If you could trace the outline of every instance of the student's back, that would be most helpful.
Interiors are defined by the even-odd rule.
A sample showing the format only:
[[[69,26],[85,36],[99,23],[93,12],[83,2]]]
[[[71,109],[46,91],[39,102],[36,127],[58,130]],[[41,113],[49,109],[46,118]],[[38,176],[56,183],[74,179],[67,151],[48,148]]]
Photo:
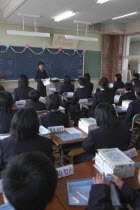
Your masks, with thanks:
[[[79,87],[74,93],[73,99],[72,102],[75,103],[79,101],[80,99],[84,99],[91,98],[91,91],[86,87]]]
[[[122,101],[126,100],[130,100],[134,101],[136,98],[135,94],[133,92],[129,91],[130,92],[127,92],[121,96],[120,95],[119,103],[120,107],[122,105]]]
[[[13,117],[15,113],[15,112],[16,111],[12,110],[13,102],[13,98],[11,94],[11,93],[5,91],[1,91],[0,94],[0,133],[9,133],[10,128],[10,124]]]
[[[122,78],[121,74],[116,74],[115,77],[115,81],[113,86],[113,90],[116,91],[118,89],[122,89],[124,87],[124,83],[122,82]]]
[[[18,80],[18,88],[14,89],[14,104],[16,101],[29,99],[28,93],[32,90],[34,89],[28,86],[28,83],[29,85],[28,79],[26,75],[20,75],[19,79]]]
[[[84,77],[86,80],[85,88],[86,86],[90,91],[92,93],[94,85],[92,85],[94,84],[90,82],[90,76],[87,72],[86,74],[85,72]]]
[[[65,77],[64,75],[64,83],[65,84],[61,85],[59,93],[60,95],[64,93],[65,92],[74,92],[74,85],[71,84],[71,80],[70,76],[66,75]]]

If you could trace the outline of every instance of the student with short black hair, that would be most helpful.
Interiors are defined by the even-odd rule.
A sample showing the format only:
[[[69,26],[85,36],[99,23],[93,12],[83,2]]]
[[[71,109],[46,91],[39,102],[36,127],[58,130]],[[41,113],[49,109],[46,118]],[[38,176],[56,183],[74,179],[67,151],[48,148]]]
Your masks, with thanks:
[[[10,128],[10,124],[13,117],[16,111],[14,110],[12,110],[13,104],[13,99],[12,94],[6,91],[0,91],[0,131],[1,135],[3,133],[9,133]]]
[[[4,87],[0,85],[0,91],[5,91],[5,88]]]
[[[115,81],[113,85],[113,90],[115,91],[124,87],[124,83],[122,82],[122,78],[121,74],[116,74],[115,77]]]
[[[97,124],[99,128],[92,130],[88,133],[88,137],[83,140],[83,145],[82,145],[85,152],[85,153],[78,155],[74,157],[74,163],[77,164],[84,162],[91,161],[95,155],[98,149],[108,148],[112,148],[116,147],[120,149],[121,150],[126,150],[129,145],[130,139],[130,133],[129,129],[122,125],[119,119],[116,115],[115,109],[114,109],[113,105],[111,105],[107,103],[101,103],[96,107],[95,112],[95,117]]]
[[[13,92],[14,96],[14,104],[16,101],[29,99],[28,93],[32,90],[34,89],[30,87],[29,88],[29,84],[28,77],[26,75],[22,74],[21,74],[18,80],[18,88],[14,89],[14,94]]]
[[[31,98],[31,102],[29,102],[26,106],[26,107],[30,107],[34,109],[36,110],[34,111],[39,111],[46,110],[46,108],[45,104],[39,101],[40,95],[38,91],[36,90],[31,90],[28,95],[29,97],[30,100]]]
[[[61,100],[60,96],[59,96],[56,94],[50,94],[48,98],[47,99],[47,105],[46,103],[47,107],[48,113],[44,115],[39,118],[40,122],[40,124],[47,128],[47,127],[58,126],[62,126],[60,125],[67,127],[69,123],[68,120],[68,115],[59,111],[59,107],[61,104]]]
[[[133,75],[133,79],[139,80],[140,76],[139,73],[134,73]]]
[[[59,93],[61,95],[66,92],[74,92],[74,85],[71,84],[71,80],[70,76],[66,75],[65,77],[64,75],[64,83],[65,84],[61,85]]]
[[[12,158],[19,154],[28,152],[37,151],[43,152],[45,154],[52,160],[53,160],[52,153],[52,141],[49,139],[45,137],[39,135],[39,123],[37,115],[34,109],[30,108],[26,108],[28,109],[22,109],[16,112],[11,122],[11,136],[1,141],[0,142],[0,169],[2,170]]]
[[[38,152],[34,152],[32,153],[22,154],[17,156],[11,161],[9,163],[7,167],[3,173],[2,179],[3,181],[3,189],[7,199],[14,208],[16,210],[22,209],[25,210],[45,210],[45,209],[51,201],[54,196],[55,191],[57,182],[57,173],[50,160],[47,156],[42,153]]]
[[[108,87],[108,79],[106,78],[102,78],[101,80],[100,78],[99,85],[99,90],[97,90],[95,94],[94,93],[92,103],[92,107],[89,111],[89,114],[87,114],[91,117],[94,117],[94,113],[96,106],[100,103],[107,102],[105,103],[113,104],[114,102],[114,92],[110,89]]]
[[[125,100],[135,100],[136,98],[135,94],[132,92],[132,84],[130,83],[125,83],[124,86],[123,90],[124,92],[125,93],[121,96],[120,96],[118,105],[122,106],[120,105],[122,105],[122,101]]]
[[[90,89],[91,93],[92,93],[94,85],[92,85],[94,84],[90,82],[90,74],[89,73],[85,73],[84,76],[84,77],[86,80],[86,85],[85,86]]]
[[[129,106],[127,110],[127,112],[124,119],[124,122],[126,126],[131,127],[132,125],[132,121],[133,117],[137,114],[140,114],[140,85],[136,85],[138,86],[135,86],[134,90],[136,98],[136,100],[135,100],[129,104]]]

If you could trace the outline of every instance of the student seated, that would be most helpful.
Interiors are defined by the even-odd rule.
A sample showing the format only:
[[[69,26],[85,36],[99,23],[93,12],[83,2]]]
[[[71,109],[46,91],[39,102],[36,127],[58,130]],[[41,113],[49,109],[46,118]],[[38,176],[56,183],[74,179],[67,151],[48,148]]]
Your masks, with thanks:
[[[22,74],[22,76],[21,74],[18,80],[18,88],[14,89],[14,94],[13,92],[14,96],[14,104],[16,101],[29,99],[28,93],[32,90],[34,89],[30,87],[29,88],[29,84],[27,76]]]
[[[93,96],[92,107],[89,111],[89,114],[87,114],[91,117],[94,117],[94,113],[96,106],[100,103],[105,102],[111,104],[115,103],[114,102],[114,92],[110,89],[108,87],[108,79],[106,78],[102,78],[101,80],[100,78],[99,85],[99,91],[98,88],[96,92]]]
[[[86,85],[85,85],[88,89],[89,87],[90,92],[92,93],[94,85],[92,85],[94,84],[90,82],[90,77],[89,73],[86,73],[85,72],[84,77],[86,81]]]
[[[121,74],[116,74],[115,77],[115,81],[113,85],[113,90],[116,91],[118,89],[120,89],[124,87],[124,83],[122,82],[122,78]]]
[[[89,197],[88,210],[99,209],[110,210],[114,209],[112,205],[110,192],[110,188],[108,183],[106,182],[104,174],[97,174],[94,180],[94,185],[92,185]],[[120,178],[115,175],[108,175],[112,177],[112,178],[111,182],[115,184],[117,187],[119,191],[119,193],[120,199],[123,204],[130,204],[130,205],[133,209],[138,210],[140,209],[140,192],[139,190],[135,190],[123,182]],[[140,186],[140,171],[139,169],[138,176],[138,182]],[[120,208],[123,209],[128,209],[126,208]]]
[[[136,79],[138,81],[140,77],[139,73],[134,73],[133,75],[133,79]]]
[[[4,87],[0,85],[0,91],[5,91],[5,88]]]
[[[140,85],[136,85],[134,89],[135,89],[136,101],[135,99],[132,103],[131,101],[127,110],[127,112],[124,119],[124,122],[126,126],[131,127],[132,125],[132,120],[134,116],[134,115],[139,114],[140,114]]]
[[[48,98],[47,99],[47,107],[48,113],[39,118],[40,122],[40,124],[47,128],[48,127],[56,126],[60,126],[62,125],[66,127],[67,127],[69,123],[68,120],[68,115],[59,111],[59,107],[61,103],[61,98],[56,94],[50,94]]]
[[[119,104],[117,104],[121,106],[122,105],[122,101],[125,100],[135,100],[136,98],[135,94],[132,92],[132,84],[130,83],[126,83],[125,82],[124,87],[123,89],[124,93],[121,97],[120,95]]]
[[[4,193],[6,197],[10,203],[14,208],[16,210],[22,209],[23,210],[45,210],[48,205],[51,201],[54,196],[55,191],[57,182],[57,173],[50,160],[47,156],[42,153],[38,152],[34,152],[32,153],[22,154],[13,159],[8,165],[2,176],[3,182],[3,187]]]
[[[64,83],[65,84],[61,85],[59,93],[61,95],[66,92],[74,92],[74,85],[71,84],[71,80],[70,76],[66,75],[65,77],[64,75]]]
[[[91,161],[95,155],[98,149],[108,148],[112,148],[116,147],[120,149],[121,150],[126,150],[129,145],[130,139],[130,133],[127,127],[124,127],[121,123],[119,119],[116,115],[116,114],[115,110],[113,106],[107,103],[101,103],[96,107],[95,112],[95,118],[97,122],[97,126],[99,126],[99,128],[93,130],[88,133],[88,137],[83,140],[83,148],[85,151],[85,153],[78,155],[74,157],[74,163],[76,164],[84,162]]]
[[[39,135],[39,123],[37,115],[34,109],[28,108],[26,109],[22,109],[16,112],[11,122],[11,136],[0,141],[0,169],[2,170],[11,159],[17,155],[21,153],[31,152],[34,151],[38,151],[42,152],[48,156],[51,160],[53,160],[52,153],[52,141],[49,139],[45,137]]]
[[[12,110],[13,104],[13,99],[12,94],[6,91],[0,91],[0,131],[1,135],[3,133],[9,133],[10,128],[10,124],[13,117],[15,113],[15,112],[16,111]]]
[[[46,108],[45,104],[39,101],[40,96],[38,91],[36,90],[31,90],[28,95],[29,97],[30,100],[31,98],[31,102],[29,102],[26,106],[26,107],[30,107],[34,109],[36,110],[34,111],[39,111],[46,110]]]

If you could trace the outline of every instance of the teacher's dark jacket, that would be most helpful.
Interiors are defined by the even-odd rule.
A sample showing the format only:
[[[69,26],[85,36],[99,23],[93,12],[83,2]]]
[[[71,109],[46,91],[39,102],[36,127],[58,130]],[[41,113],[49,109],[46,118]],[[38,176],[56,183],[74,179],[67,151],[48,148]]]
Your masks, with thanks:
[[[0,111],[0,134],[5,133],[9,133],[11,121],[16,111],[14,110],[10,110],[12,111],[6,111],[8,112],[2,111]]]
[[[98,209],[106,210],[110,210],[114,209],[112,205],[111,199],[110,188],[110,187],[105,184],[94,184],[96,185],[92,185],[91,190],[89,195],[88,210],[100,210]],[[123,184],[123,185],[120,191],[119,190],[120,199],[123,204],[130,204],[133,209],[135,210],[139,210],[140,208],[140,192],[139,190],[135,190],[130,187],[126,184]]]
[[[129,145],[130,139],[130,132],[128,128],[122,125],[118,119],[113,123],[112,127],[101,127],[96,129],[89,132],[88,137],[83,140],[83,148],[87,154],[92,154],[94,158],[94,156],[97,151],[97,149],[110,148],[114,148],[116,147],[123,151],[124,150],[126,150]]]
[[[42,152],[48,156],[51,160],[53,160],[52,153],[52,141],[49,139],[39,135],[38,136],[18,142],[16,142],[15,138],[12,136],[11,136],[0,141],[0,168],[1,170],[6,166],[9,161],[17,155],[21,154],[22,153],[33,152],[35,151]]]
[[[28,86],[28,87],[25,88],[21,87],[14,89],[14,94],[13,92],[14,96],[14,104],[16,101],[29,99],[28,93],[32,90],[34,89],[32,88]]]
[[[44,86],[42,81],[41,80],[41,79],[45,79],[49,77],[48,76],[45,70],[43,70],[43,73],[41,70],[37,70],[35,77],[35,81],[37,82],[37,90],[39,91],[40,95],[40,96],[45,97],[46,95],[46,86]]]

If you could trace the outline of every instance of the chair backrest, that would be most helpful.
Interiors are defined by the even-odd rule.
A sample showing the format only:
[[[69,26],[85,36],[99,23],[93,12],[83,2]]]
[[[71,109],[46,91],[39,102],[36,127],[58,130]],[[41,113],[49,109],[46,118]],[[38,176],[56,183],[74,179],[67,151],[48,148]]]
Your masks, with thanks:
[[[132,125],[131,130],[133,130],[136,122],[139,121],[140,121],[140,114],[136,114],[136,116],[135,114],[132,121]]]

